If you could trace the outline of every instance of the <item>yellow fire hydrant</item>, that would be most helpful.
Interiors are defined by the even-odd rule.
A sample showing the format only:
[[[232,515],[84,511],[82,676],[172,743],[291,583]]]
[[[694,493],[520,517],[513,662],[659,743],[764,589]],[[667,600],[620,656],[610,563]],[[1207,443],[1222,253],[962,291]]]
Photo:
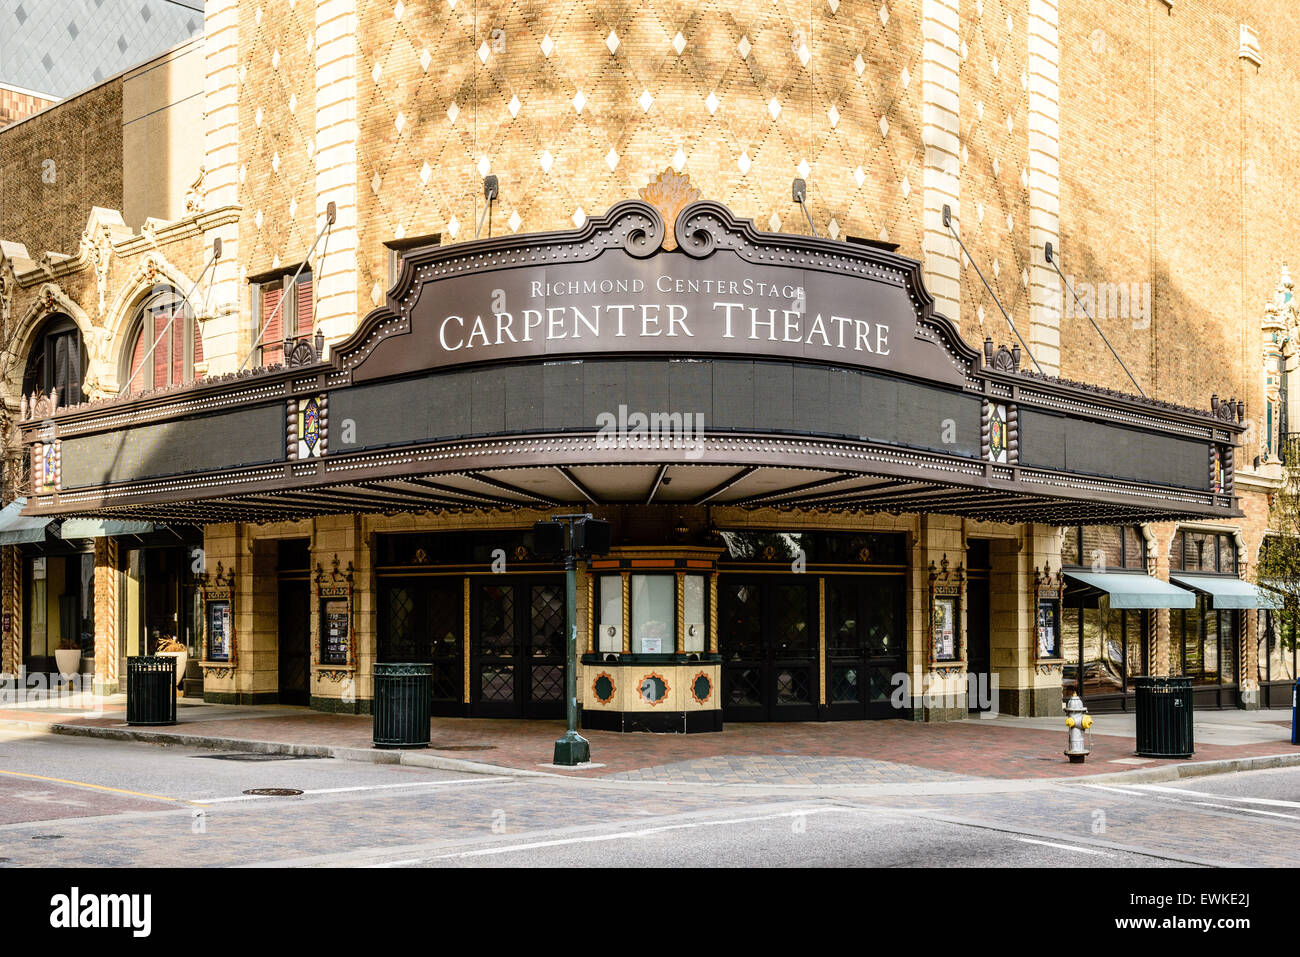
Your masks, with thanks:
[[[1092,727],[1092,719],[1078,694],[1074,692],[1063,707],[1067,713],[1066,722],[1068,730],[1068,742],[1065,754],[1071,763],[1082,763],[1090,752],[1086,744],[1085,733]]]

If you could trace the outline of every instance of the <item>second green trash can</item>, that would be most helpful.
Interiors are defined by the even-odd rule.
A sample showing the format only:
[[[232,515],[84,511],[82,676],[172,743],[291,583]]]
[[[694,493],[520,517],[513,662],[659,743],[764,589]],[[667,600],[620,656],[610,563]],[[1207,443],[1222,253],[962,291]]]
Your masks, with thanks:
[[[1192,691],[1191,679],[1184,677],[1137,677],[1135,681],[1136,727],[1136,751],[1139,756],[1158,758],[1188,758],[1194,754]]]
[[[430,742],[431,697],[432,687],[432,664],[404,662],[400,663],[378,663],[374,665],[373,747],[384,749],[403,749],[426,748]]]

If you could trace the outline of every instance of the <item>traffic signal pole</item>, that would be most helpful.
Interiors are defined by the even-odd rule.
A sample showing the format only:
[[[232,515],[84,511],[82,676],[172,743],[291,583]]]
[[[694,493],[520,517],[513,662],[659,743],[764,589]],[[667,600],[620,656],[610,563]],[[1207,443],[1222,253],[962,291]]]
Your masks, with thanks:
[[[566,580],[566,677],[565,681],[567,729],[564,735],[555,742],[553,764],[568,767],[590,762],[590,743],[577,733],[577,672],[578,666],[577,641],[577,583],[576,572],[579,549],[576,537],[577,526],[592,520],[593,515],[587,514],[553,515],[553,523],[567,523],[567,535],[564,541],[563,552]],[[588,536],[583,536],[582,550],[589,551],[591,543]],[[537,523],[536,527],[539,533],[548,523]],[[602,520],[599,525],[607,528]]]
[[[553,764],[563,766],[573,766],[591,761],[589,742],[577,733],[577,591],[576,570],[577,560],[572,545],[572,519],[570,519],[568,547],[565,557],[567,638],[566,693],[567,729],[564,735],[555,742]]]

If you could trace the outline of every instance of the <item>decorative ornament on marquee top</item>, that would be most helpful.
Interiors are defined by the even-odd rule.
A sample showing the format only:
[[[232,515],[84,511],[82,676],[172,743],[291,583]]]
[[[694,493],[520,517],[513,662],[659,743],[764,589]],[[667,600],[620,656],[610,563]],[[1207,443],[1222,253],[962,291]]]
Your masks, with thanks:
[[[669,166],[658,177],[639,191],[640,197],[658,211],[667,227],[663,243],[663,249],[670,251],[677,248],[677,243],[672,226],[676,221],[679,212],[689,204],[701,199],[701,191],[691,185],[689,175],[677,173]]]

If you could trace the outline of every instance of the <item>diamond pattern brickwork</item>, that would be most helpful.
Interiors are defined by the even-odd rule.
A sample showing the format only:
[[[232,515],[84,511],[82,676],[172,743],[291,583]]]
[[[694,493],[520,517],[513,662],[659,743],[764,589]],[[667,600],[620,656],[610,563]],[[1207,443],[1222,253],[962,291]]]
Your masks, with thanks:
[[[1030,324],[1029,239],[1027,16],[1024,3],[1007,0],[963,0],[960,6],[961,168],[961,236],[969,251],[1019,331],[1028,341]],[[1011,344],[1016,339],[968,259],[963,261],[960,330],[969,343],[978,345],[987,334],[997,342]]]
[[[245,274],[255,274],[301,262],[316,236],[314,144],[315,126],[315,22],[313,4],[307,0],[261,5],[242,3],[239,8],[240,62],[238,69],[238,97],[240,104],[240,143],[239,194],[244,213],[241,223],[240,246]]]
[[[918,2],[712,3],[634,2],[472,3],[443,0],[419,5],[360,0],[358,66],[360,289],[375,299],[388,282],[383,242],[406,236],[440,234],[444,242],[472,239],[482,213],[481,176],[494,172],[502,184],[490,227],[494,234],[569,228],[631,196],[667,166],[687,173],[705,197],[720,200],[768,229],[808,232],[802,212],[790,200],[790,182],[797,175],[808,180],[810,209],[822,235],[892,239],[914,255],[920,251],[919,8]]]

